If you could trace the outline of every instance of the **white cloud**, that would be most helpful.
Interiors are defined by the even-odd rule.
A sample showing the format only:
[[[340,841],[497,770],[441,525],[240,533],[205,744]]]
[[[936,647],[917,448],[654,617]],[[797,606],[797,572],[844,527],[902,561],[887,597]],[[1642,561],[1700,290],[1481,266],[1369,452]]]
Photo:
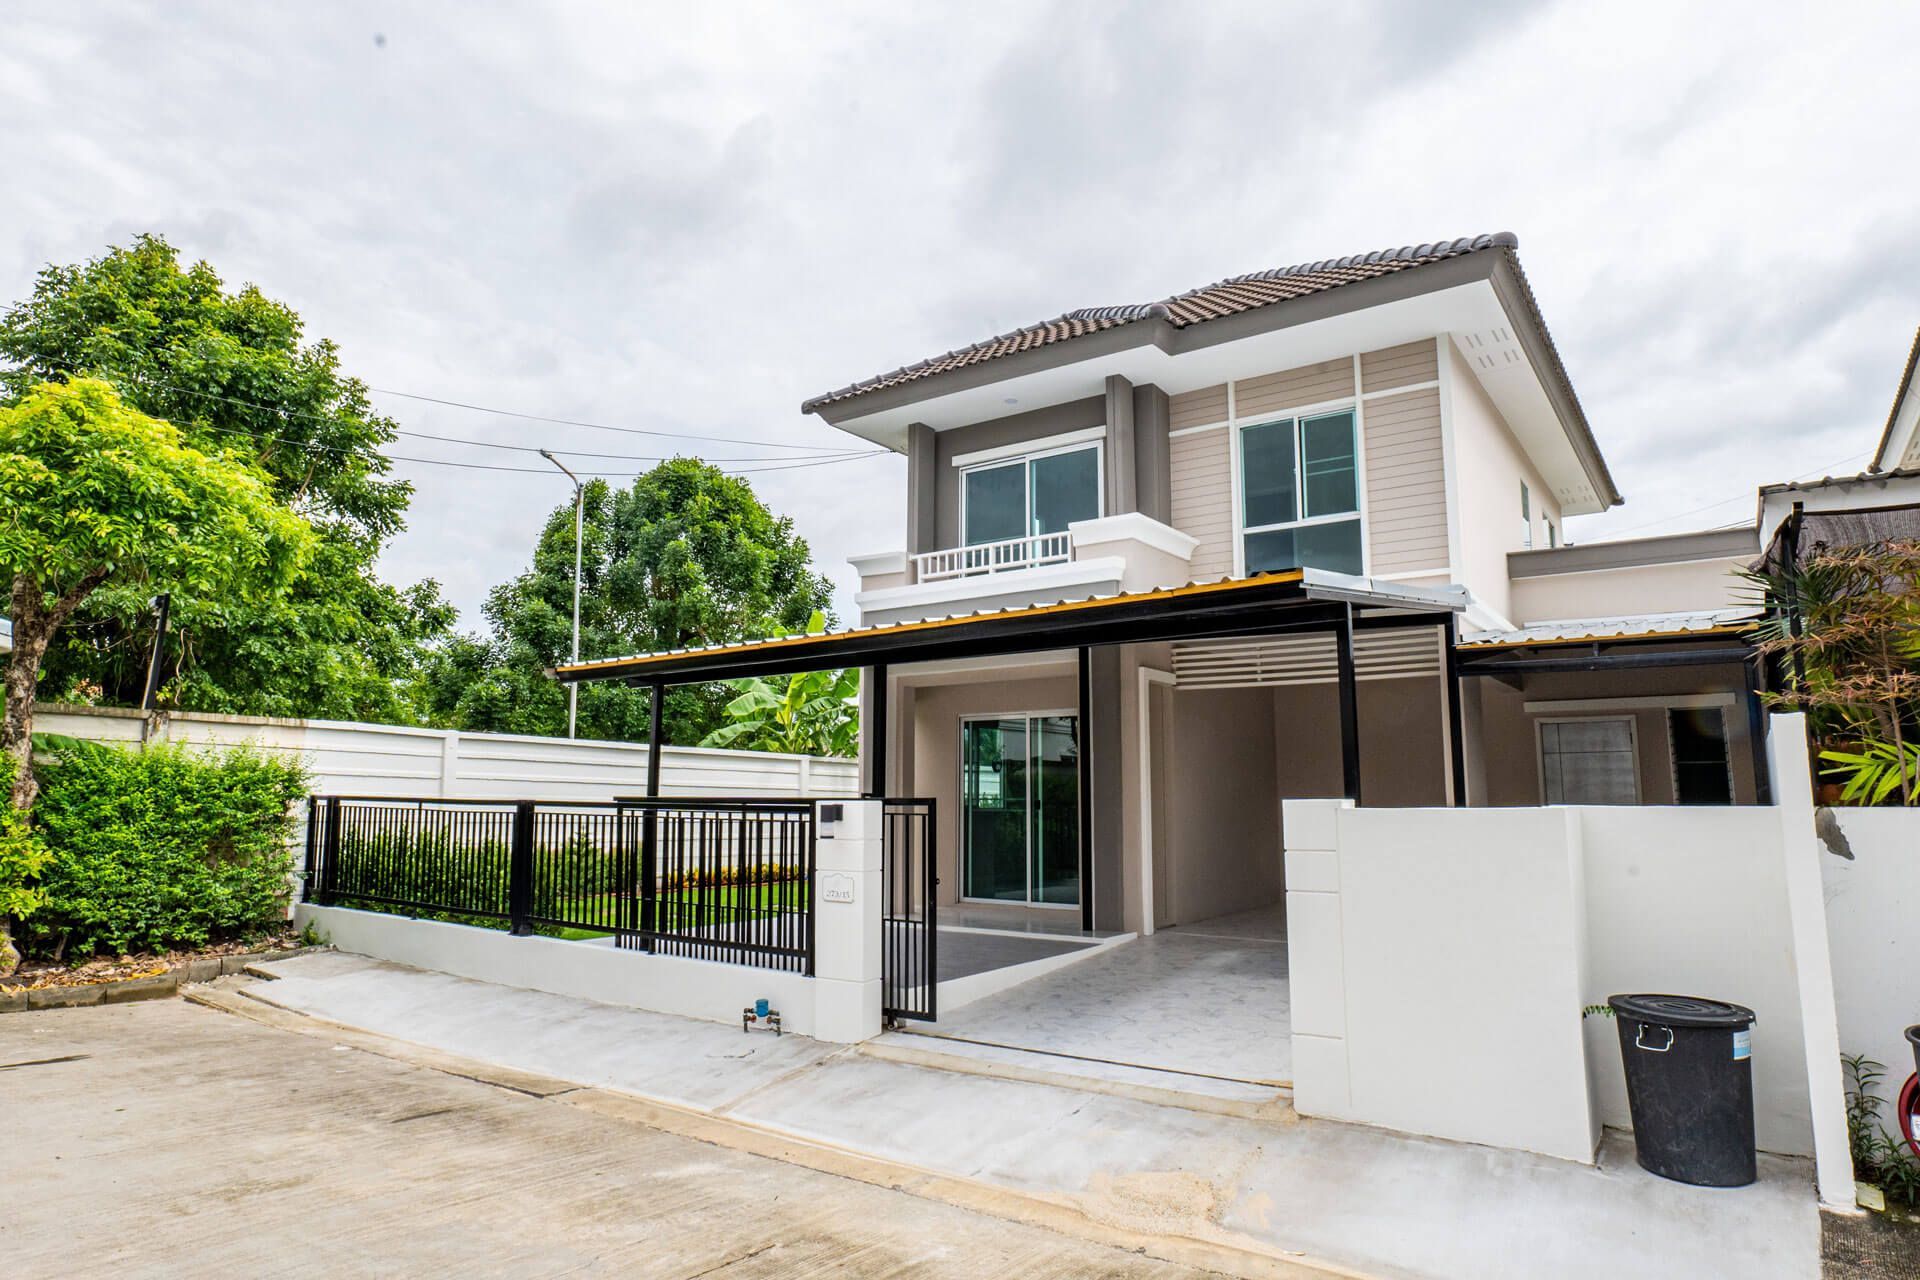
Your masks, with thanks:
[[[1911,70],[1920,17],[1911,7],[1728,13],[1712,5],[1489,7],[983,3],[945,11],[893,5],[627,6],[16,6],[2,18],[0,296],[19,297],[43,262],[76,260],[148,228],[292,303],[371,384],[546,414],[779,443],[836,444],[833,431],[796,411],[807,395],[1076,306],[1148,299],[1240,271],[1455,235],[1510,229],[1629,507],[1573,526],[1587,539],[1722,502],[1667,529],[1746,515],[1753,486],[1868,450],[1920,312]],[[437,576],[474,624],[487,588],[523,567],[544,514],[567,498],[564,480],[401,464],[420,492],[384,567],[397,580]],[[768,503],[793,515],[847,598],[847,554],[899,544],[902,465],[889,459],[757,476]],[[646,452],[645,440],[383,400],[409,430],[601,452]],[[493,461],[513,456],[408,440],[396,453]],[[715,456],[781,452],[714,444]]]

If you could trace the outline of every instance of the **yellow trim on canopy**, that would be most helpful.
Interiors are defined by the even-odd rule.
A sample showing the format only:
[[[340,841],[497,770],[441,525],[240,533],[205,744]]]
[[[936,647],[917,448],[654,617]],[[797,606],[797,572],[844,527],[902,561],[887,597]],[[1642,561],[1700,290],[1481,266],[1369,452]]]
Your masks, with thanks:
[[[950,617],[888,624],[846,631],[817,633],[703,648],[677,650],[557,666],[552,670],[555,676],[586,674],[604,669],[683,660],[692,657],[712,657],[810,645],[857,636],[892,635],[1014,618],[1070,612],[1119,604],[1181,598],[1302,581],[1305,574],[1298,569],[1246,578],[1187,584],[1183,586]]]

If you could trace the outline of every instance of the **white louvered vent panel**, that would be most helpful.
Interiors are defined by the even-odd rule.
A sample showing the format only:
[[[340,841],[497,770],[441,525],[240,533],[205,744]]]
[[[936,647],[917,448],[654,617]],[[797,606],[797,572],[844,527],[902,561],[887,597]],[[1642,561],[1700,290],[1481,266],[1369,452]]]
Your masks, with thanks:
[[[1327,634],[1307,634],[1236,640],[1176,642],[1173,648],[1173,670],[1178,686],[1207,689],[1330,684],[1338,680],[1338,662],[1334,636]],[[1444,668],[1444,632],[1434,627],[1359,632],[1355,644],[1355,668],[1358,681],[1440,676]]]

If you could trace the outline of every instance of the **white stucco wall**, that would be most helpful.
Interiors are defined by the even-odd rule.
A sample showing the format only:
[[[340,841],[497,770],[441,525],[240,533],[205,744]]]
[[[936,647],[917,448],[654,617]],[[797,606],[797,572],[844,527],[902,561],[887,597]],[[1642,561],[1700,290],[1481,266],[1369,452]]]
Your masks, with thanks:
[[[1827,919],[1822,913],[1800,717],[1776,717],[1772,749],[1780,806],[1367,810],[1328,800],[1287,800],[1285,822],[1296,1107],[1304,1113],[1590,1160],[1598,1124],[1630,1127],[1615,1023],[1579,1012],[1616,994],[1648,990],[1729,1000],[1755,1009],[1753,1049],[1757,1142],[1765,1151],[1822,1156],[1822,1194],[1832,1203],[1849,1184],[1838,1098]],[[1843,1027],[1887,1027],[1866,1047],[1888,1056],[1901,1027],[1920,1018],[1920,977],[1910,955],[1885,940],[1907,937],[1920,884],[1911,826],[1865,817],[1863,842],[1878,852],[1828,876],[1835,970],[1846,970]]]
[[[1851,860],[1823,850],[1821,861],[1842,1053],[1866,1055],[1882,1063],[1888,1073],[1881,1092],[1890,1101],[1883,1113],[1891,1125],[1891,1099],[1916,1064],[1903,1032],[1905,1027],[1920,1023],[1920,812],[1912,809],[1839,809],[1834,812],[1854,856]]]
[[[1728,608],[1752,603],[1752,588],[1734,574],[1745,562],[1726,558],[1514,578],[1511,583],[1511,619],[1518,624],[1567,619],[1624,616]]]
[[[1542,518],[1551,519],[1564,543],[1564,528],[1557,498],[1528,459],[1497,409],[1451,341],[1442,342],[1443,380],[1447,390],[1446,419],[1454,477],[1453,521],[1458,533],[1453,552],[1455,581],[1469,588],[1478,602],[1508,621],[1514,620],[1506,555],[1525,546],[1521,536],[1520,485],[1524,480],[1530,493],[1535,547],[1546,546]]]

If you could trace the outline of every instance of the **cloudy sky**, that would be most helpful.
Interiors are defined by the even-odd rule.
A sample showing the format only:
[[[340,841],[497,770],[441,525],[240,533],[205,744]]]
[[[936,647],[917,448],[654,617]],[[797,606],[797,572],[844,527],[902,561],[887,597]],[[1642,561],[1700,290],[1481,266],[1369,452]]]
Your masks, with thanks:
[[[767,468],[847,443],[796,409],[805,396],[1077,306],[1149,300],[1234,273],[1408,243],[1510,229],[1628,506],[1569,525],[1574,539],[1701,527],[1749,518],[1757,483],[1865,465],[1920,315],[1919,6],[1534,5],[1057,3],[875,4],[24,4],[0,0],[0,298],[19,298],[43,262],[80,260],[146,229],[293,304],[373,387],[559,418],[744,441],[693,446],[734,468]],[[396,469],[418,486],[410,524],[383,564],[394,581],[437,577],[473,626],[488,586],[522,568],[541,518],[570,494],[561,477],[404,463]],[[851,608],[847,555],[901,544],[903,464],[890,456],[753,474],[769,505],[792,514]],[[378,402],[410,431],[597,454],[656,454],[673,441],[507,418],[382,394]],[[537,457],[408,438],[395,454],[518,468]],[[631,473],[646,461],[579,458],[584,469]]]

